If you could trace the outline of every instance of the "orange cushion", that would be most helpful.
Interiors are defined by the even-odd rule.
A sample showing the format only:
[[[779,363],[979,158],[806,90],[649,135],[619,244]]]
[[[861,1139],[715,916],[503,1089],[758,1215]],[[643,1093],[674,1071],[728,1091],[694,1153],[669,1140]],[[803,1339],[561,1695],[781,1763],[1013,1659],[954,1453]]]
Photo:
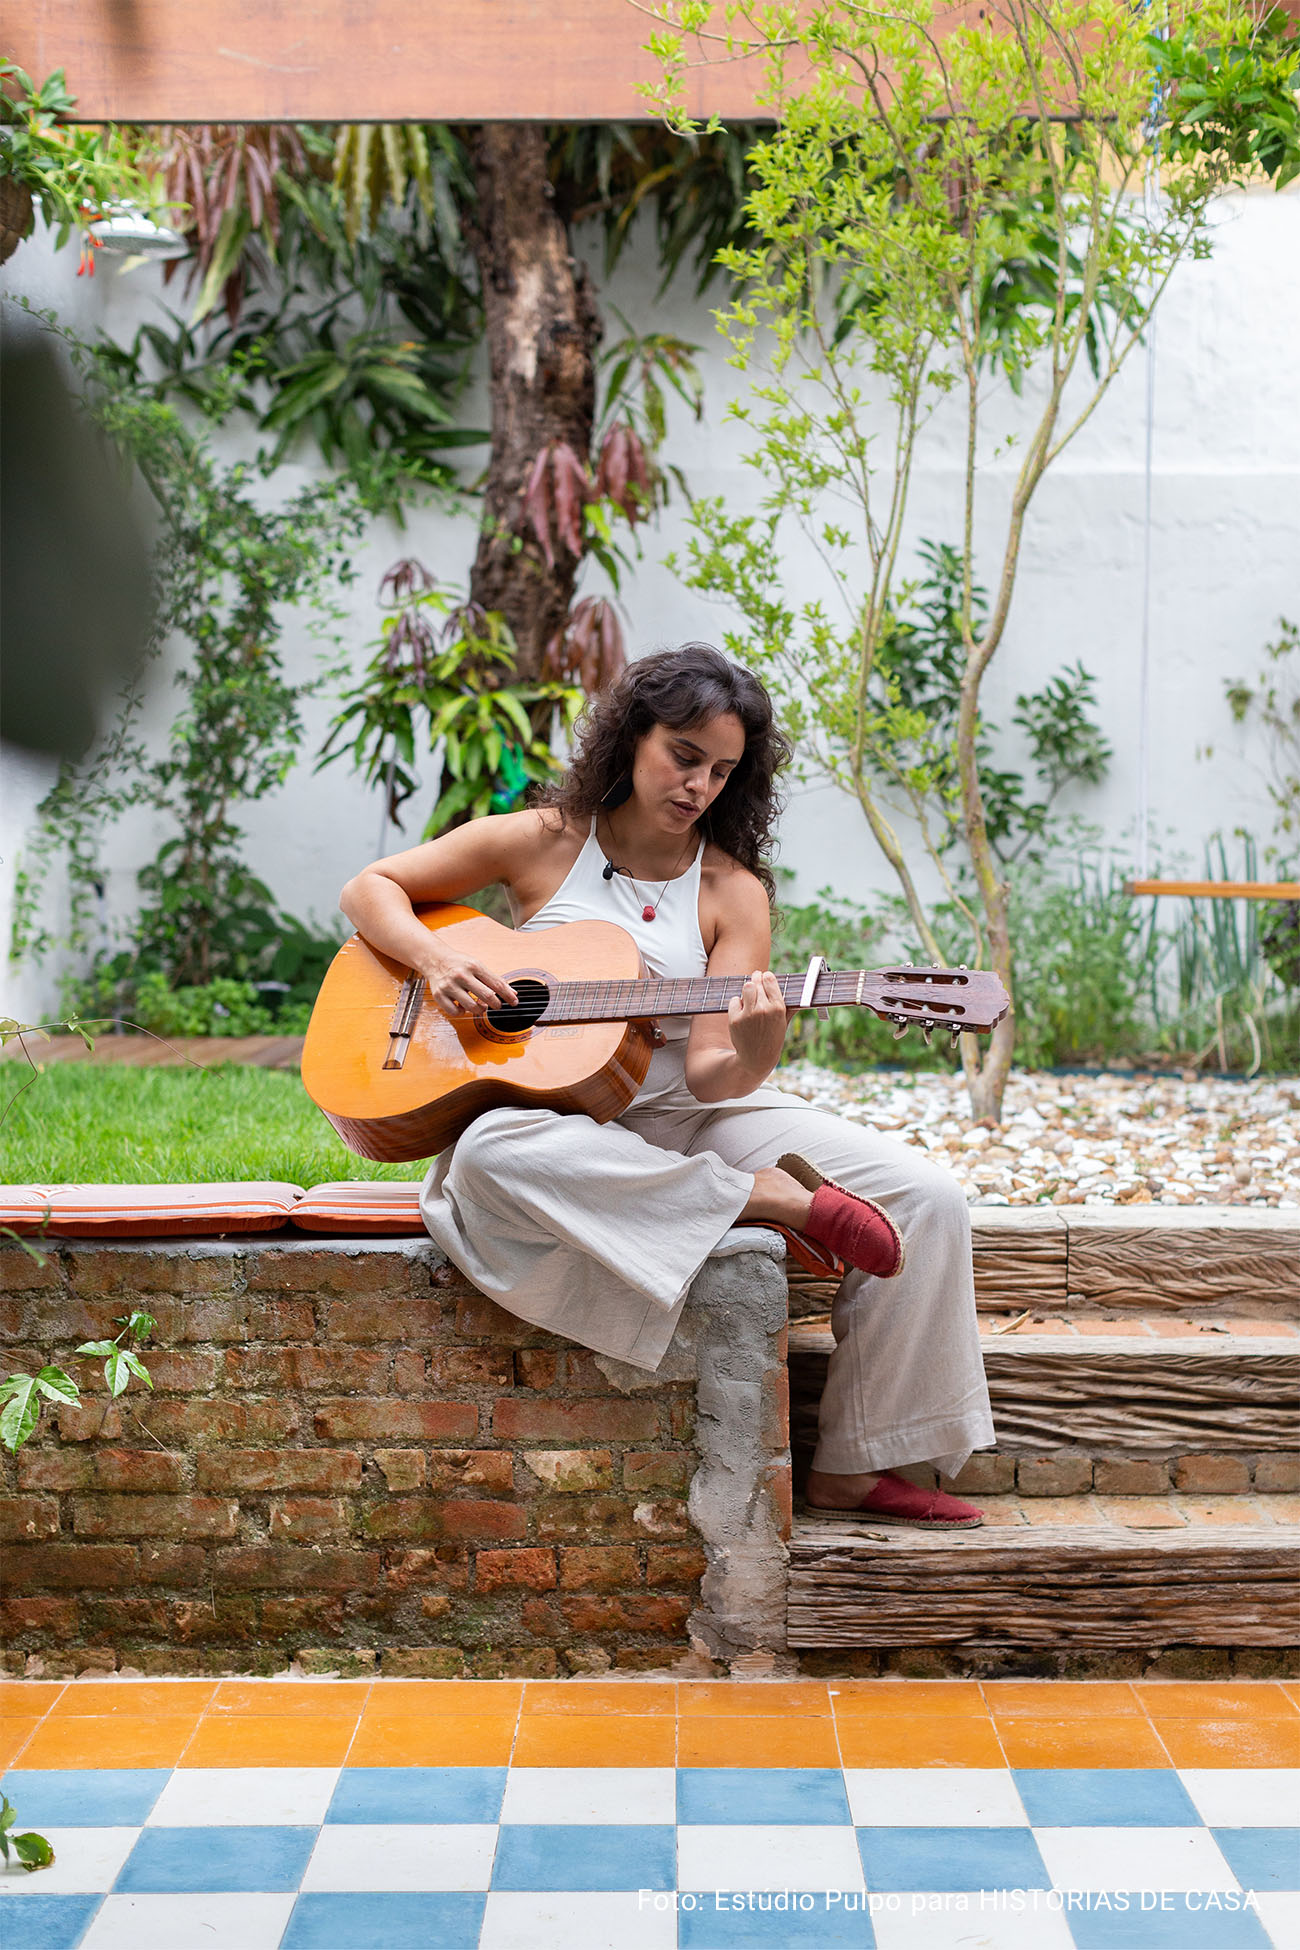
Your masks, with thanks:
[[[2,1185],[0,1189],[0,1225],[21,1233],[39,1227],[48,1207],[48,1200],[43,1188],[29,1185]]]
[[[420,1181],[340,1181],[312,1187],[294,1207],[290,1216],[293,1224],[307,1231],[322,1232],[377,1234],[422,1233],[426,1230],[419,1210]]]
[[[16,1191],[33,1193],[38,1201],[35,1223],[46,1205],[50,1208],[48,1231],[52,1234],[79,1237],[137,1237],[265,1231],[283,1227],[303,1191],[299,1186],[279,1181],[257,1181],[240,1183],[178,1184],[71,1184],[5,1188],[7,1197]]]

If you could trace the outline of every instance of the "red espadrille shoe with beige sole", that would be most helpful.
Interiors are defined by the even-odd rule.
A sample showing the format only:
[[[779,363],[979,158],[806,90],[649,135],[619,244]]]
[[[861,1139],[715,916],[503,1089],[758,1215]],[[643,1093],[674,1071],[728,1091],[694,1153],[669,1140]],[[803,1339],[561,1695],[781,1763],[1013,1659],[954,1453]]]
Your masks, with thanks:
[[[859,1504],[847,1509],[804,1503],[807,1514],[820,1518],[910,1526],[933,1530],[977,1527],[984,1522],[983,1513],[977,1508],[946,1492],[922,1489],[894,1473],[887,1471],[880,1473],[877,1483]]]
[[[778,1159],[776,1166],[814,1194],[811,1212],[801,1231],[803,1237],[830,1252],[846,1264],[881,1278],[891,1279],[903,1270],[905,1256],[902,1237],[896,1225],[879,1206],[837,1184],[801,1155],[787,1152]]]

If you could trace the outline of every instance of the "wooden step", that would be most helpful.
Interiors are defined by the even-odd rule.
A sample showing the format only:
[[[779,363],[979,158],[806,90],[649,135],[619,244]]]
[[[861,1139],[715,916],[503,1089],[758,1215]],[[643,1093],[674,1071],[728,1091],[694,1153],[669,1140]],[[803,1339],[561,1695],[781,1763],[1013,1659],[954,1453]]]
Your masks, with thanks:
[[[1089,1311],[1212,1314],[1226,1311],[1273,1319],[1300,1320],[1300,1210],[1251,1206],[1151,1206],[975,1207],[971,1211],[977,1303],[982,1310]],[[792,1318],[830,1308],[835,1283],[812,1279],[796,1268],[790,1274]]]
[[[969,1531],[935,1533],[796,1515],[789,1563],[788,1642],[791,1649],[945,1647],[963,1651],[1052,1649],[1060,1652],[1125,1648],[1156,1650],[1173,1646],[1288,1647],[1300,1642],[1295,1576],[1300,1525],[1269,1521],[1267,1497],[1240,1511],[1255,1522],[1222,1522],[1224,1498],[1108,1499],[1087,1496],[1060,1500],[1052,1511],[1010,1498],[987,1499],[985,1526]]]
[[[1223,1322],[1224,1332],[1207,1331],[1205,1323],[1186,1319],[1177,1325],[1162,1316],[1147,1324],[1139,1318],[1120,1323],[1126,1328],[1150,1324],[1158,1333],[1113,1332],[1110,1321],[1062,1322],[1063,1332],[1036,1332],[1037,1321],[1011,1333],[984,1332],[981,1343],[1000,1455],[1073,1449],[1090,1453],[1180,1455],[1285,1453],[1297,1447],[1296,1401],[1300,1394],[1300,1335],[1288,1323],[1241,1320]],[[816,1416],[833,1339],[828,1325],[792,1323],[790,1331],[791,1437],[794,1448],[809,1448],[816,1439]]]

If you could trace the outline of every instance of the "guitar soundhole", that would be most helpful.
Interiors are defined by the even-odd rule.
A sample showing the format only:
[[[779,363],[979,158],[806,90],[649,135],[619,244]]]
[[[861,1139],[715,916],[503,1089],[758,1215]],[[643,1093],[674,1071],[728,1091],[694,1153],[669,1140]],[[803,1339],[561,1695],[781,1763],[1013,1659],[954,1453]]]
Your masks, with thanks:
[[[544,1011],[550,999],[549,989],[545,983],[531,977],[507,977],[518,999],[516,1005],[503,1005],[486,1011],[486,1022],[496,1033],[507,1036],[524,1034],[534,1026]]]

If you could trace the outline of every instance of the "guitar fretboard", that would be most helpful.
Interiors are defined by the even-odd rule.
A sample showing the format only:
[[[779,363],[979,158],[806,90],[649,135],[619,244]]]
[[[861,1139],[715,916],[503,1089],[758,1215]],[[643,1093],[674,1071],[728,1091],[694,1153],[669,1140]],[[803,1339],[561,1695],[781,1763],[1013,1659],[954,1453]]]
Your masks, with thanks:
[[[562,982],[551,987],[550,1000],[539,1021],[544,1024],[619,1020],[666,1015],[727,1013],[731,999],[740,993],[746,977],[733,976],[594,982]],[[810,1006],[859,1003],[880,988],[880,978],[862,971],[827,971],[820,974]],[[788,1007],[799,1006],[805,983],[804,974],[788,974],[776,977]]]

